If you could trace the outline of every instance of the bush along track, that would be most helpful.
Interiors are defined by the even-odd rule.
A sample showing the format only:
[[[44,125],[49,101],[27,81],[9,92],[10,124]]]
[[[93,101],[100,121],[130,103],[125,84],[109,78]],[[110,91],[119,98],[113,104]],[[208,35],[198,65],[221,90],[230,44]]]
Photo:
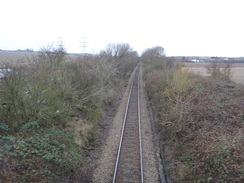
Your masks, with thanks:
[[[78,146],[74,142],[74,138],[71,133],[63,130],[54,128],[42,129],[37,128],[30,131],[22,130],[14,136],[1,136],[0,139],[1,147],[0,154],[1,172],[0,177],[3,182],[51,182],[55,180],[60,180],[64,181],[80,179],[85,179],[85,171],[82,171],[86,161],[83,158]]]
[[[243,151],[244,141],[244,118],[243,114],[244,102],[244,88],[230,81],[226,75],[217,74],[204,78],[190,73],[177,62],[165,57],[152,62],[147,58],[145,58],[145,74],[146,88],[155,116],[158,128],[157,130],[160,137],[160,142],[164,147],[164,153],[166,161],[166,165],[172,182],[242,182],[244,181],[244,161],[243,163],[244,155]]]
[[[27,59],[29,62],[20,66],[16,65],[5,65],[0,67],[11,68],[11,72],[7,73],[6,77],[0,80],[0,182],[91,182],[92,170],[87,160],[89,155],[86,150],[95,143],[100,134],[100,129],[99,122],[103,120],[106,115],[106,110],[113,106],[120,97],[122,83],[137,64],[137,54],[132,50],[128,44],[120,44],[116,45],[110,45],[98,55],[86,56],[68,56],[63,49],[50,47],[44,48],[36,55]]]

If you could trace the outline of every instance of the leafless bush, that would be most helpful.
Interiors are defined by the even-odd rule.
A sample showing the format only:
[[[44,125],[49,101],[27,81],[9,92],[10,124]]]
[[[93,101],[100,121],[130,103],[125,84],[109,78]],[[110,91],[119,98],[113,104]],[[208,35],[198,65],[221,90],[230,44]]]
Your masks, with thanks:
[[[231,62],[227,62],[223,63],[212,62],[210,65],[206,66],[207,70],[207,71],[211,76],[216,77],[221,77],[226,79],[230,79],[230,78],[232,74],[231,72],[232,68],[232,64]]]
[[[56,46],[55,48],[52,44],[45,47],[42,47],[38,55],[38,60],[42,62],[47,62],[51,65],[54,66],[58,66],[63,62],[65,61],[66,51],[64,48],[60,47],[56,48]]]
[[[0,168],[2,173],[0,173],[0,181],[10,177],[9,181],[16,182],[21,182],[21,180],[50,182],[56,180],[63,182],[75,182],[91,180],[91,175],[87,174],[89,169],[83,163],[84,157],[81,150],[94,143],[99,134],[99,123],[105,116],[106,109],[111,109],[118,99],[122,90],[121,88],[123,81],[129,73],[135,65],[137,61],[129,59],[137,58],[137,55],[132,53],[130,48],[127,55],[128,46],[119,47],[120,53],[116,55],[90,55],[82,56],[76,60],[71,58],[66,57],[64,49],[48,47],[44,49],[36,56],[29,58],[29,62],[22,65],[11,65],[5,66],[3,77],[0,81],[0,143],[1,147],[0,156]],[[22,172],[20,177],[18,172]]]
[[[116,73],[124,77],[128,76],[133,70],[139,61],[137,52],[133,51],[129,44],[109,44],[106,49],[101,51],[100,54],[101,59],[104,60],[104,59],[111,63],[115,64]]]

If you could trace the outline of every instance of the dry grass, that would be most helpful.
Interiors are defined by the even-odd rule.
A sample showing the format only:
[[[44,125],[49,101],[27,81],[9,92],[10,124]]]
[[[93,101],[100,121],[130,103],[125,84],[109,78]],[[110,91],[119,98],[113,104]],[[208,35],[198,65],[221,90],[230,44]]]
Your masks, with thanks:
[[[231,79],[237,83],[242,84],[244,84],[244,63],[235,63],[231,66],[233,66],[232,70],[232,74]],[[185,65],[188,69],[194,73],[199,74],[203,76],[209,76],[209,74],[207,72],[206,66],[210,64],[208,63],[186,63]]]
[[[20,64],[28,62],[29,59],[32,59],[35,55],[36,57],[38,53],[36,52],[28,52],[12,51],[0,51],[0,65],[3,64]]]

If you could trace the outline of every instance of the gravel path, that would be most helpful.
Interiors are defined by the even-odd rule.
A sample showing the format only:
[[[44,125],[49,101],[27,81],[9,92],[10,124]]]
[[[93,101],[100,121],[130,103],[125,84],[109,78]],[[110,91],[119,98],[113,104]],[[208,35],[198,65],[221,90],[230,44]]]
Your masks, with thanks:
[[[96,168],[93,175],[93,183],[111,183],[113,178],[114,168],[116,160],[117,153],[123,121],[130,85],[129,84],[119,105],[118,110],[111,126],[111,128],[107,137],[105,144],[103,145],[101,155]],[[153,139],[153,134],[150,121],[149,114],[147,107],[147,103],[145,95],[144,87],[142,79],[142,70],[140,67],[140,76],[141,80],[140,82],[141,88],[140,92],[141,106],[141,119],[142,141],[143,154],[144,174],[144,183],[159,183],[159,178],[156,158]],[[129,81],[131,84],[132,76]]]

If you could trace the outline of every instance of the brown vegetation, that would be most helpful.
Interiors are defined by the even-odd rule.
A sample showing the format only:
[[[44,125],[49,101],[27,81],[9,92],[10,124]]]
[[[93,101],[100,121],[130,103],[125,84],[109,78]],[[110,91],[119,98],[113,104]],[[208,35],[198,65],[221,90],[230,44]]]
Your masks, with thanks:
[[[169,61],[165,58],[157,62],[151,62],[146,65],[146,87],[154,112],[158,126],[158,132],[165,150],[166,163],[170,176],[173,182],[242,182],[244,178],[243,160],[244,156],[243,150],[244,142],[244,123],[243,125],[244,92],[243,87],[231,82],[223,75],[218,75],[218,77],[214,74],[210,77],[203,77],[189,73],[186,69],[182,69],[179,64],[165,64]]]

